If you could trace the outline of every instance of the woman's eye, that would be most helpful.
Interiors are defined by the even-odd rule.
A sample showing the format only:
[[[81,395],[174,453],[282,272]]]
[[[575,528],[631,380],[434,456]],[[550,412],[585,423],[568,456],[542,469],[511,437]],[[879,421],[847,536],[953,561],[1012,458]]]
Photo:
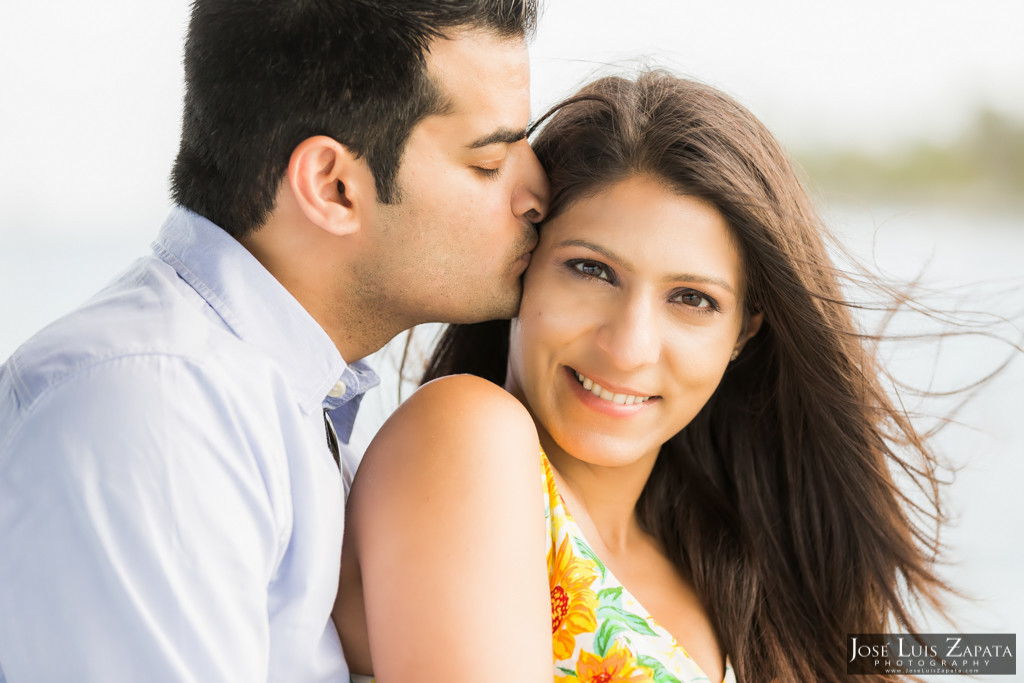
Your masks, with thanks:
[[[718,310],[716,302],[709,297],[695,290],[684,290],[675,295],[672,300],[690,307],[698,309],[714,310]]]
[[[608,269],[600,262],[584,260],[572,262],[573,268],[580,273],[587,276],[609,281],[612,279]]]

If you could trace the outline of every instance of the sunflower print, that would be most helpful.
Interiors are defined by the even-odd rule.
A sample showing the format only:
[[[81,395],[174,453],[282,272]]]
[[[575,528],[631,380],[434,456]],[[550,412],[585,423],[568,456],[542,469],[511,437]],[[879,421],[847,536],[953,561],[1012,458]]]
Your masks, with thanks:
[[[547,528],[547,561],[551,602],[551,620],[555,683],[711,683],[685,649],[677,643],[670,633],[660,626],[614,577],[592,550],[566,508],[557,488],[549,461],[541,452]],[[727,658],[723,683],[736,683],[734,672]],[[373,678],[352,675],[352,683],[373,683]]]
[[[694,660],[669,632],[659,625],[614,577],[592,550],[566,508],[557,488],[549,461],[542,452],[546,515],[548,528],[548,564],[552,611],[552,635],[556,683],[711,683]],[[735,683],[735,674],[727,659],[723,683]]]

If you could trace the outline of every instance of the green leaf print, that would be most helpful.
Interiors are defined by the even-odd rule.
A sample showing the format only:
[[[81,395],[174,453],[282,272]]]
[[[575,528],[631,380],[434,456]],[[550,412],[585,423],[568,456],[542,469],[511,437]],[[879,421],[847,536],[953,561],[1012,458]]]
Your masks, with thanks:
[[[599,604],[602,605],[609,604],[607,605],[621,606],[621,597],[623,590],[623,586],[617,586],[619,587],[606,588],[600,591],[597,596]]]
[[[601,657],[605,656],[610,645],[614,641],[617,634],[625,630],[623,624],[618,619],[606,619],[601,622],[594,639],[595,654]]]
[[[670,673],[662,663],[653,657],[647,656],[642,656],[637,658],[637,663],[642,666],[651,670],[653,679],[655,683],[685,683]]]
[[[598,608],[596,616],[599,621],[613,621],[621,624],[620,629],[630,631],[649,636],[656,636],[657,634],[650,626],[645,619],[620,607],[612,605],[603,605]]]
[[[562,667],[555,667],[562,675],[576,677],[576,671],[572,670]]]
[[[596,555],[586,542],[581,539],[573,538],[574,544],[578,552],[586,557],[598,568],[602,580],[605,580],[606,569],[603,563]]]

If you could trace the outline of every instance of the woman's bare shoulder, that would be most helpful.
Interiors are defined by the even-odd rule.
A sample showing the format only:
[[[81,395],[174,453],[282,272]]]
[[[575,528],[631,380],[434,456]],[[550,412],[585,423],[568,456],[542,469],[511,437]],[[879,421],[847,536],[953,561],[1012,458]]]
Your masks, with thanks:
[[[489,416],[490,411],[500,411],[504,417],[518,417],[529,419],[529,415],[522,403],[501,387],[488,380],[470,374],[459,374],[438,378],[420,387],[403,405],[403,409],[433,412],[432,417],[443,418],[449,412],[446,407],[460,411],[469,411],[470,416],[484,418]]]
[[[461,453],[474,446],[485,450],[526,445],[533,451],[537,451],[538,439],[536,429],[527,410],[516,398],[492,382],[470,375],[452,375],[432,381],[418,389],[389,419],[380,430],[369,450],[368,456],[385,444],[389,450],[406,445],[414,448],[435,450],[445,447],[457,448]]]
[[[539,473],[539,440],[535,426],[527,410],[517,399],[495,384],[472,375],[454,375],[435,380],[420,388],[402,404],[385,423],[372,441],[358,469],[352,495],[358,500],[368,488],[372,496],[403,497],[421,489],[425,483],[451,491],[470,486],[477,490],[492,485],[506,490],[529,482],[533,486]]]
[[[476,671],[504,655],[507,642],[515,642],[523,657],[512,664],[505,680],[550,680],[550,604],[545,560],[546,545],[541,464],[537,431],[527,410],[502,388],[476,377],[462,375],[442,378],[420,388],[395,413],[375,437],[357,471],[346,513],[344,566],[357,566],[362,588],[373,670],[380,680],[440,680],[438,671]],[[437,647],[438,642],[460,644],[455,650]]]

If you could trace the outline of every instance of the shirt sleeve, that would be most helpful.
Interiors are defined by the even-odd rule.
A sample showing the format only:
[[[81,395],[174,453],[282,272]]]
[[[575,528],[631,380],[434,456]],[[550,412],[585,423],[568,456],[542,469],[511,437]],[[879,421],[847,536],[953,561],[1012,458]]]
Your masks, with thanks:
[[[139,356],[106,361],[46,390],[25,412],[0,451],[0,676],[10,683],[47,680],[104,681],[266,681],[269,638],[267,591],[279,557],[280,527],[265,479],[264,467],[254,452],[240,405],[199,363],[166,356]]]

